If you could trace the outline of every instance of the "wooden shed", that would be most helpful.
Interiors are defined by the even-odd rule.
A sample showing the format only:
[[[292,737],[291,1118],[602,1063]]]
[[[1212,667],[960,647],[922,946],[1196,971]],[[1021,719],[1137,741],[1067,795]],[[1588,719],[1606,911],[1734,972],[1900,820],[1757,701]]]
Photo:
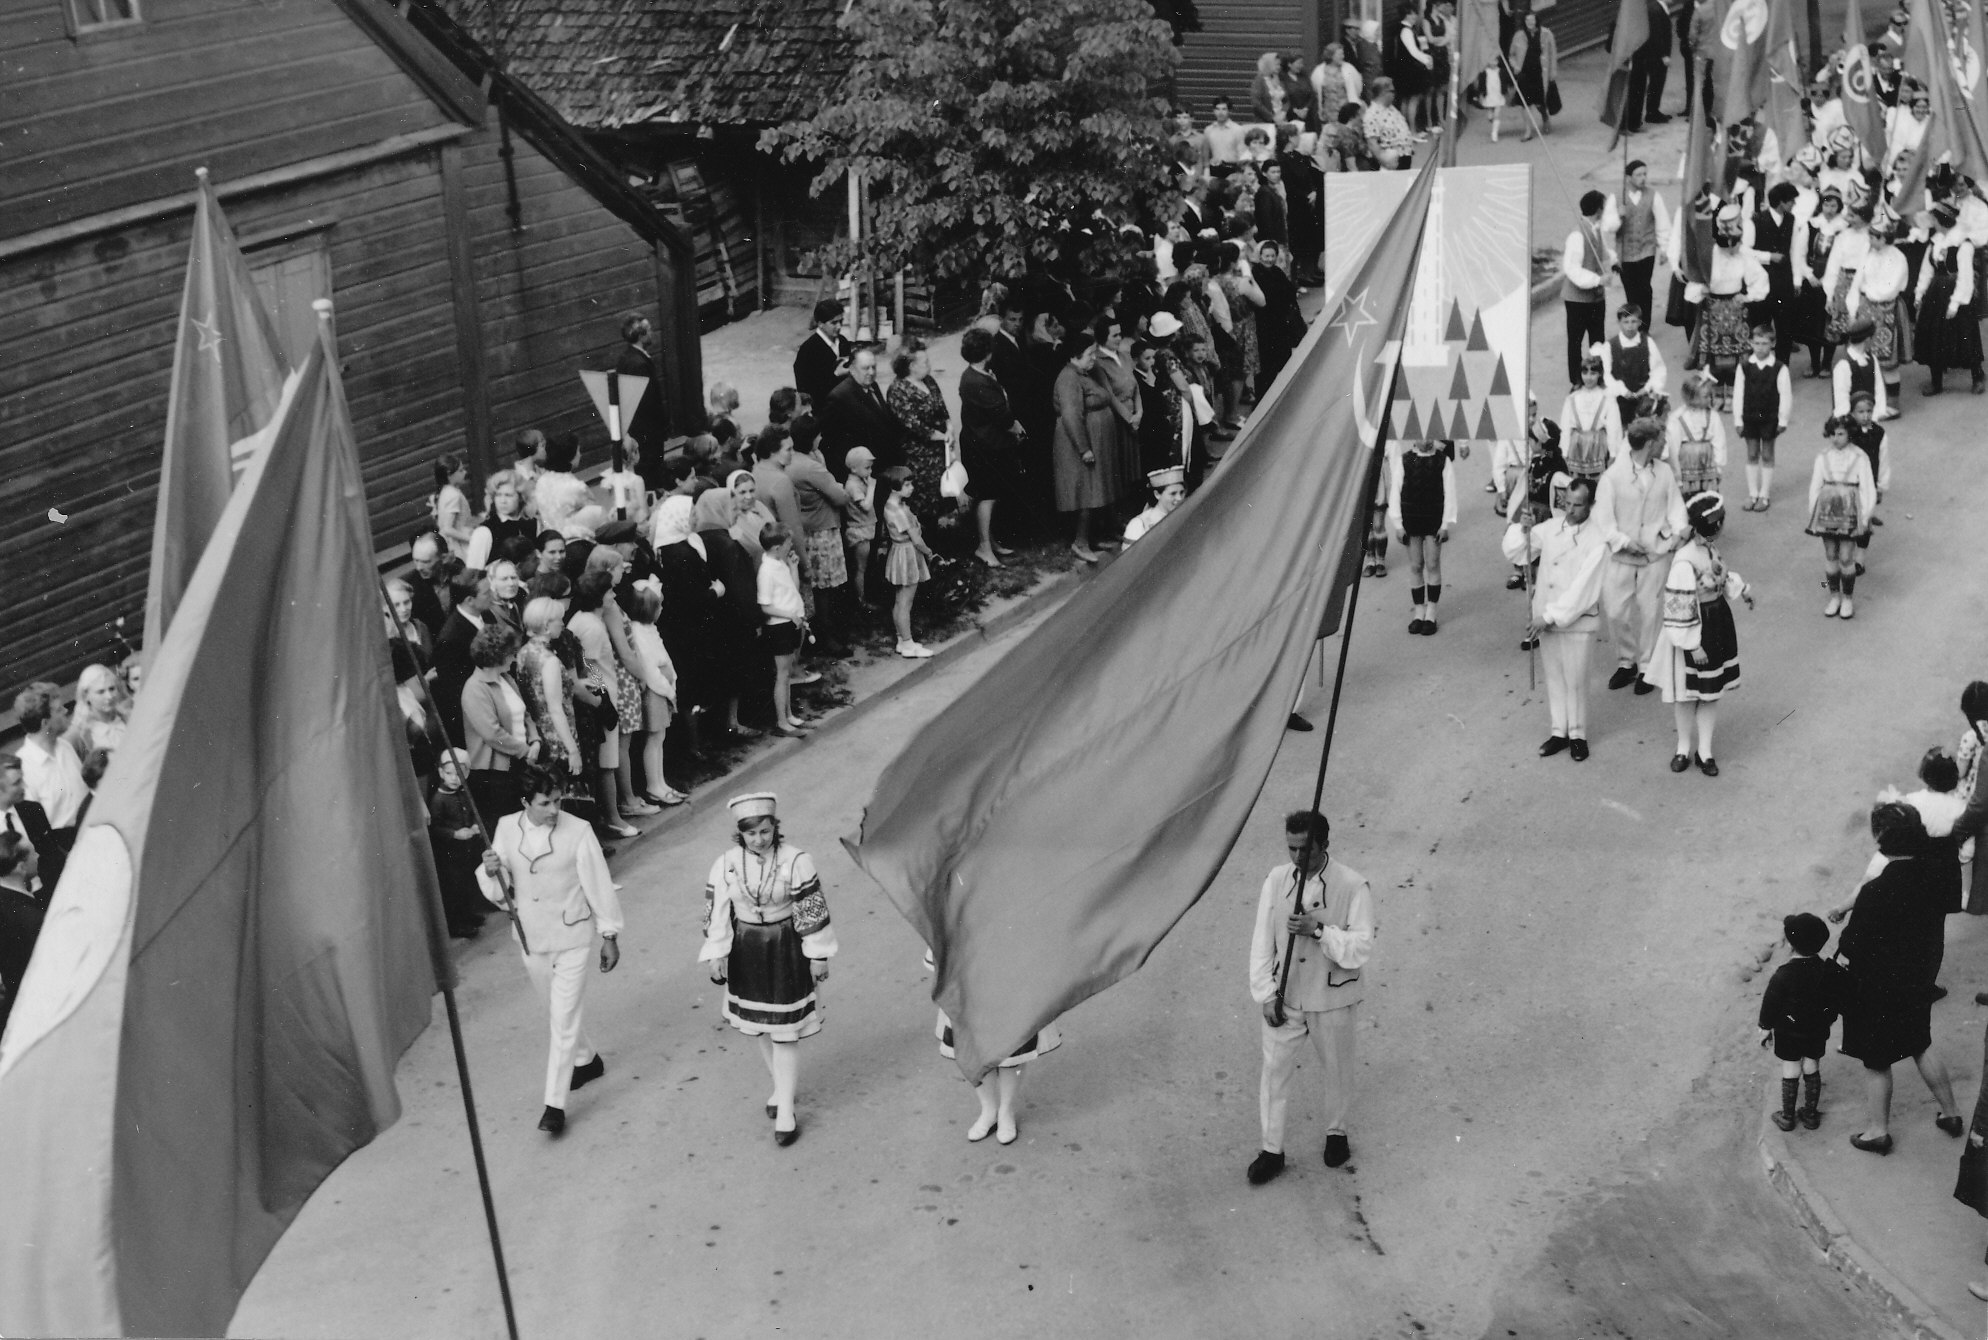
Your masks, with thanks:
[[[379,544],[391,551],[424,526],[436,455],[465,449],[476,477],[506,462],[517,429],[599,429],[575,370],[613,364],[623,315],[638,310],[656,318],[672,424],[700,423],[701,377],[688,239],[539,98],[497,73],[476,42],[418,0],[285,0],[0,0],[0,54],[7,60],[9,96],[0,106],[0,575],[0,690],[40,677],[67,681],[83,664],[117,656],[116,619],[134,636],[141,625],[157,469],[191,220],[193,168],[206,165],[281,330],[301,349],[315,297],[334,299],[340,354]]]

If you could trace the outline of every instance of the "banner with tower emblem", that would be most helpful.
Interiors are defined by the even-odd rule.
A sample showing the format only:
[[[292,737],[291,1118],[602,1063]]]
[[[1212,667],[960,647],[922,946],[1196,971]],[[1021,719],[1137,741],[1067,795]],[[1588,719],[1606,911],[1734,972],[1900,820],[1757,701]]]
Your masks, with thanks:
[[[1439,438],[1468,441],[1511,440],[1523,436],[1529,359],[1531,167],[1525,163],[1437,171],[1391,409],[1390,436],[1399,441]],[[1325,282],[1327,309],[1337,300],[1351,268],[1386,225],[1417,174],[1407,172],[1328,174],[1325,180]]]

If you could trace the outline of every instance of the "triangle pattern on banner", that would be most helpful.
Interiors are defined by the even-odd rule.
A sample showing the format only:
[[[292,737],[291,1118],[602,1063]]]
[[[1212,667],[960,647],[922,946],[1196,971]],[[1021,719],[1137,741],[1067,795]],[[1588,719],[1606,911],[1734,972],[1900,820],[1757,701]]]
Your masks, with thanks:
[[[1460,303],[1453,298],[1451,311],[1445,334],[1445,341],[1454,343],[1465,339],[1465,332],[1461,314]]]
[[[1403,441],[1416,441],[1422,439],[1422,427],[1416,410],[1411,400],[1408,407],[1407,416],[1402,428],[1401,437]]]
[[[1500,355],[1488,394],[1492,397],[1509,396],[1511,392],[1511,385],[1507,374],[1504,360]]]
[[[1495,423],[1490,403],[1486,402],[1482,408],[1477,437],[1482,440],[1497,440],[1500,436]]]
[[[1474,315],[1466,346],[1470,351],[1483,351],[1490,348],[1485,335],[1481,311]]]
[[[1451,436],[1457,440],[1468,440],[1472,438],[1472,434],[1464,405],[1460,403],[1455,407],[1451,432]]]
[[[1404,367],[1399,370],[1394,382],[1392,399],[1396,401],[1412,400],[1412,393],[1408,383],[1410,370]]]
[[[1469,381],[1466,369],[1462,360],[1458,359],[1455,365],[1455,370],[1447,398],[1461,402],[1469,400],[1471,396]]]

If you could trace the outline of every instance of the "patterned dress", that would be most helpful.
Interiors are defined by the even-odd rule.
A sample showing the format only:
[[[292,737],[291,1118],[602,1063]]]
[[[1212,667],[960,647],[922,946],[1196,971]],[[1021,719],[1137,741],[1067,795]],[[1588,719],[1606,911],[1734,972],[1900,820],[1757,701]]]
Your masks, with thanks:
[[[809,960],[833,958],[838,946],[819,877],[810,855],[782,841],[765,857],[734,844],[712,866],[705,891],[705,939],[699,962],[725,962],[728,970],[723,1015],[732,1026],[748,1036],[767,1036],[778,1042],[794,1042],[818,1032],[824,1019]]]
[[[1748,588],[1739,575],[1728,570],[1716,550],[1704,538],[1694,535],[1674,555],[1663,596],[1663,622],[1649,660],[1641,668],[1645,679],[1660,690],[1665,703],[1715,701],[1740,686],[1741,672],[1730,600],[1744,596]],[[1704,665],[1692,665],[1687,653],[1702,652]]]
[[[920,381],[904,377],[893,382],[886,393],[886,402],[907,428],[906,463],[912,474],[912,507],[928,517],[941,511],[943,502],[939,486],[946,466],[946,447],[943,439],[950,427],[949,413],[937,383],[930,375]]]

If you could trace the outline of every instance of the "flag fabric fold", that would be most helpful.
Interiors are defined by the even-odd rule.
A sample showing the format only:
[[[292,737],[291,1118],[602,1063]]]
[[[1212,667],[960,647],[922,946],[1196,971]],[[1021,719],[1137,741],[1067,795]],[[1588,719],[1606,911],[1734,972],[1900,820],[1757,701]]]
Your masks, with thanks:
[[[1863,16],[1859,0],[1848,0],[1844,32],[1844,54],[1841,83],[1841,101],[1846,123],[1858,138],[1866,155],[1874,163],[1883,163],[1887,145],[1883,102],[1879,99]]]
[[[1609,47],[1609,73],[1604,83],[1600,121],[1612,127],[1620,127],[1631,79],[1631,66],[1639,51],[1650,39],[1650,27],[1644,0],[1620,0]]]
[[[157,648],[260,432],[271,422],[290,369],[277,334],[204,170],[201,171],[169,395],[147,594],[144,647]]]
[[[147,682],[60,882],[0,1052],[0,1334],[221,1335],[259,1265],[315,1187],[345,1158],[397,1119],[394,1064],[429,1021],[432,993],[447,972],[438,890],[379,621],[379,598],[360,467],[334,362],[322,338],[281,402],[274,429],[224,509],[162,642],[149,649]]]
[[[1988,116],[1988,108],[1977,109],[1968,94],[1972,90],[1978,98],[1988,98],[1982,87],[1984,56],[1979,46],[1980,20],[1977,6],[1969,5],[1970,16],[1960,25],[1952,23],[1946,6],[1936,0],[1911,0],[1901,69],[1929,89],[1932,116],[1918,150],[1918,161],[1908,169],[1922,184],[1931,167],[1944,159],[1957,171],[1978,181],[1988,179],[1988,146],[1976,110]],[[1924,207],[1924,200],[1900,195],[1898,207],[1902,212]],[[1914,193],[1923,197],[1923,185]]]
[[[1713,246],[1713,222],[1718,204],[1715,166],[1721,158],[1719,133],[1699,108],[1689,108],[1686,152],[1681,175],[1681,197],[1677,225],[1682,231],[1679,250],[1680,270],[1686,282],[1701,285],[1709,283]]]
[[[934,998],[951,1019],[960,1071],[977,1079],[1057,1015],[1136,970],[1215,878],[1263,787],[1322,620],[1345,591],[1344,555],[1368,517],[1371,461],[1385,416],[1435,178],[1426,165],[1376,243],[1268,393],[1210,483],[1153,531],[1127,550],[921,731],[883,774],[849,849],[933,949],[938,974]]]
[[[1807,83],[1797,40],[1793,0],[1770,0],[1762,61],[1767,76],[1764,102],[1752,110],[1760,113],[1763,124],[1775,133],[1780,162],[1790,162],[1809,138],[1803,103]]]

